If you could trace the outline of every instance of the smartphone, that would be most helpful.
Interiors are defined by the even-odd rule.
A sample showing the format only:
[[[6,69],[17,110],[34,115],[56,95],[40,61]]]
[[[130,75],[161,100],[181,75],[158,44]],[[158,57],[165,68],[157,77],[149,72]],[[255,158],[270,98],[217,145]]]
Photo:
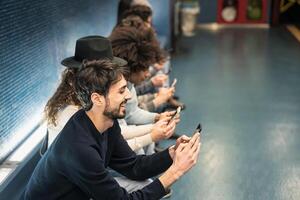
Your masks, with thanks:
[[[200,123],[199,123],[196,128],[194,133],[193,136],[192,135],[189,140],[184,140],[183,143],[188,143],[192,137],[197,133],[201,133],[202,129],[202,127]]]
[[[175,78],[172,83],[171,86],[171,87],[175,87],[176,83],[177,83],[177,79]]]
[[[202,127],[200,123],[199,123],[197,127],[196,128],[195,132],[197,132],[201,133],[202,129]]]
[[[172,116],[168,123],[168,124],[173,120],[175,119],[176,115],[180,113],[181,111],[181,107],[180,106],[178,107],[177,108],[175,112]]]

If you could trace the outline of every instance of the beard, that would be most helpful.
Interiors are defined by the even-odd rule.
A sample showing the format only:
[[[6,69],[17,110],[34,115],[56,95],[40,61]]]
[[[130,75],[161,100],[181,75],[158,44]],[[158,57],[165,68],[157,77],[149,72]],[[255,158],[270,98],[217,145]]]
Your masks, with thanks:
[[[105,108],[105,109],[103,113],[106,117],[113,119],[120,119],[124,118],[126,114],[126,110],[123,112],[121,112],[121,109],[122,105],[126,105],[126,103],[127,101],[122,102],[119,106],[118,108],[112,108],[111,109],[110,104],[108,100]]]

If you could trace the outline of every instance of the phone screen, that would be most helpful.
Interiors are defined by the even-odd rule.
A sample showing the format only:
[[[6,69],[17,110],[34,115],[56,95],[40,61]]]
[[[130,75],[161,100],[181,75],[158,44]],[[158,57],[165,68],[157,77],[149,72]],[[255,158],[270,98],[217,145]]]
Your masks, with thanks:
[[[195,132],[197,132],[201,133],[202,129],[202,127],[200,123],[199,123],[197,127],[196,128]]]
[[[173,81],[173,84],[172,82],[171,87],[174,87],[176,85],[177,81],[176,77]]]

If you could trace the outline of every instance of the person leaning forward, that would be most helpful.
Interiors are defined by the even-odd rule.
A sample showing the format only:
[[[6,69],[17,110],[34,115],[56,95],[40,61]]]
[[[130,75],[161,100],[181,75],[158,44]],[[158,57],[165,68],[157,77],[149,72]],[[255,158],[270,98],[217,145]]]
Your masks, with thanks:
[[[103,59],[101,60],[84,62],[76,75],[76,79],[74,85],[78,99],[81,103],[82,109],[75,113],[70,119],[37,165],[22,195],[21,199],[92,199],[96,200],[101,199],[105,200],[132,199],[159,199],[165,195],[167,189],[177,180],[188,171],[196,164],[200,148],[200,135],[196,134],[191,138],[183,136],[176,141],[176,144],[161,152],[149,156],[137,155],[131,150],[127,143],[121,135],[120,128],[116,119],[124,117],[126,110],[125,103],[132,97],[127,87],[127,83],[123,75],[124,71],[122,67],[118,67],[113,61],[113,59]],[[143,180],[157,175],[163,173],[159,178],[154,179],[154,181],[140,190],[130,193],[120,187],[107,169],[109,167],[129,178],[135,180]]]

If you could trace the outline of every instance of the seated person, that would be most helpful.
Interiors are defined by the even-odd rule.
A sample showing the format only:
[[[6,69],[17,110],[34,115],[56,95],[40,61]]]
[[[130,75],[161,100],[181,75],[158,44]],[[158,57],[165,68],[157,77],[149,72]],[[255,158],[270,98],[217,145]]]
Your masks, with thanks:
[[[143,34],[144,40],[151,44],[152,46],[156,46],[155,51],[154,51],[156,63],[149,67],[150,76],[151,78],[145,80],[139,84],[135,84],[135,88],[137,96],[143,96],[140,98],[138,98],[139,104],[140,107],[151,112],[161,112],[166,106],[172,108],[176,108],[180,106],[184,108],[186,106],[172,97],[174,96],[169,94],[174,94],[175,90],[175,87],[169,87],[169,80],[168,75],[166,75],[164,71],[168,68],[169,64],[163,64],[168,63],[167,54],[160,46],[153,28],[146,25],[146,23],[137,15],[130,15],[125,18],[115,27],[113,32],[117,31],[120,27],[133,27],[137,29]],[[168,87],[170,91],[157,93],[161,87]],[[159,94],[154,96],[154,93]]]
[[[45,108],[46,118],[48,121],[49,138],[48,145],[50,145],[74,113],[78,111],[81,107],[79,102],[76,97],[73,84],[78,68],[82,65],[70,62],[70,58],[65,58],[62,62],[67,68],[63,73],[61,82],[53,96],[48,101]],[[152,143],[160,140],[169,138],[175,130],[175,123],[171,124],[167,127],[166,119],[160,120],[154,124],[138,125],[139,126],[133,125],[127,126],[123,119],[119,119],[123,137],[125,138],[132,150],[140,154],[145,153],[150,154],[154,152],[154,147],[150,148]],[[107,54],[112,55],[110,43],[108,39],[98,36],[88,36],[78,40],[76,44],[75,55],[81,58],[78,60],[82,61],[83,59],[88,60],[92,59],[90,55],[96,55],[99,60],[107,57]],[[97,46],[102,47],[102,51],[98,51],[92,47]],[[81,47],[83,43],[93,44],[92,46],[86,45],[83,50]],[[173,131],[169,132],[170,127]],[[125,60],[124,65],[128,63]],[[107,47],[106,51],[103,50]]]
[[[124,75],[124,68],[118,67],[110,59],[102,61],[96,61],[86,62],[79,70],[76,75],[74,86],[77,97],[83,109],[74,114],[37,165],[21,198],[22,199],[95,199],[115,200],[120,199],[160,199],[169,187],[196,164],[200,148],[200,135],[196,134],[191,138],[183,136],[177,140],[176,144],[162,152],[154,154],[150,156],[137,156],[129,147],[120,132],[120,128],[116,119],[125,117],[126,108],[125,104],[131,97]],[[163,173],[161,176],[140,190],[130,193],[120,187],[113,177],[110,174],[106,167],[112,168],[127,177],[134,180],[143,180],[157,175]]]
[[[146,79],[149,75],[149,65],[156,63],[156,56],[155,52],[157,51],[158,47],[150,42],[145,38],[147,34],[133,27],[118,27],[114,29],[109,38],[112,44],[113,54],[127,61],[129,70],[130,71],[128,79],[129,80],[128,87],[132,94],[132,99],[128,102],[126,106],[128,110],[125,119],[128,124],[134,124],[136,125],[141,124],[154,123],[153,122],[166,117],[170,117],[174,112],[166,112],[161,114],[148,112],[139,108],[138,105],[137,97],[134,85],[139,84]]]

